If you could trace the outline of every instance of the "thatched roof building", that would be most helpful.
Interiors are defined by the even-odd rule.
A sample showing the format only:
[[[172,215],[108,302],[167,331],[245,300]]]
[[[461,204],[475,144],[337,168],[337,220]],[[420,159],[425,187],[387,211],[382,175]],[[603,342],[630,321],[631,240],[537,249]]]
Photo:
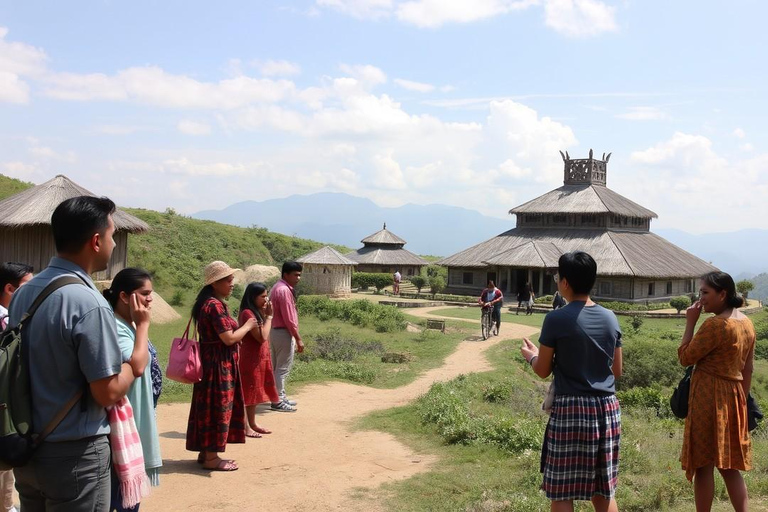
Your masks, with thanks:
[[[74,197],[84,195],[95,196],[91,192],[73,182],[65,176],[58,174],[55,178],[0,201],[0,261],[14,261],[23,262],[34,266],[36,272],[47,266],[51,257],[55,256],[56,252],[50,226],[51,216],[56,207],[65,200]],[[127,265],[127,255],[128,233],[139,233],[147,231],[149,227],[145,222],[119,209],[113,217],[116,229],[114,237],[116,244],[108,269],[93,275],[96,280],[109,280]]]
[[[407,242],[387,229],[385,223],[383,229],[361,240],[364,246],[356,251],[350,253],[345,256],[355,261],[359,264],[356,270],[362,272],[374,272],[393,273],[399,270],[404,277],[418,275],[422,267],[428,265],[427,261],[405,249],[404,246]]]
[[[598,263],[598,279],[592,294],[597,298],[630,301],[665,300],[671,296],[693,293],[696,277],[717,268],[650,232],[650,220],[658,217],[655,213],[607,188],[606,183],[608,157],[601,160],[593,159],[591,150],[589,159],[572,159],[564,154],[564,185],[509,211],[517,216],[517,227],[458,253],[443,259],[439,263],[449,268],[449,290],[453,292],[476,293],[483,288],[488,279],[493,279],[505,292],[515,294],[529,282],[537,295],[552,293],[556,287],[552,278],[560,255],[573,250],[582,250],[591,254]]]
[[[327,295],[336,297],[349,295],[351,291],[351,279],[354,268],[358,263],[344,256],[331,247],[325,246],[296,260],[303,264],[302,283],[310,289],[310,293]]]

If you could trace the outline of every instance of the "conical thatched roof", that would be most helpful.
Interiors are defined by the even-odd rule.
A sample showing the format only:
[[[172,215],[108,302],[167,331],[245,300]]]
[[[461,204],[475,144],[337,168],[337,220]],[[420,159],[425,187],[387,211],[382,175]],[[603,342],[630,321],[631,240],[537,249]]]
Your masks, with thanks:
[[[53,211],[63,201],[70,198],[84,195],[91,196],[96,196],[86,189],[78,185],[63,175],[57,175],[55,178],[0,201],[0,226],[17,228],[28,226],[50,224]],[[136,233],[148,231],[149,227],[145,222],[117,208],[113,218],[116,229]]]
[[[570,251],[582,250],[592,255],[597,262],[599,275],[631,276],[649,278],[683,278],[702,275],[718,269],[651,232],[612,231],[603,230],[515,228],[493,238],[439,261],[438,264],[451,267],[485,267],[489,264],[503,266],[517,266],[533,268],[553,268],[558,265],[554,256]]]
[[[342,265],[346,266],[353,265],[357,265],[358,263],[344,256],[331,247],[325,246],[313,252],[303,256],[297,259],[298,262],[306,264],[335,265]]]
[[[582,185],[564,185],[510,210],[511,214],[529,213],[544,214],[548,213],[561,214],[573,213],[578,214],[602,214],[607,213],[640,218],[658,218],[657,214],[650,210],[601,185],[589,184]]]
[[[376,265],[392,265],[415,266],[423,266],[428,265],[427,261],[405,249],[400,247],[381,247],[367,246],[345,255],[347,257],[361,264]]]
[[[361,240],[361,243],[367,245],[388,246],[396,246],[403,247],[407,242],[390,231],[386,227],[385,223],[383,229]]]

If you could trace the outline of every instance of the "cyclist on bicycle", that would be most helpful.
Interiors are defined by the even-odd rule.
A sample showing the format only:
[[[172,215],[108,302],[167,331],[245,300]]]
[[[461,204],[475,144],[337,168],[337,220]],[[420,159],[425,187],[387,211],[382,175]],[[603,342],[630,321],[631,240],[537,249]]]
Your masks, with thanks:
[[[492,320],[495,321],[496,328],[495,329],[494,335],[498,335],[501,321],[501,308],[503,300],[503,294],[495,285],[494,280],[489,280],[486,287],[482,292],[478,302],[483,308],[492,308]]]

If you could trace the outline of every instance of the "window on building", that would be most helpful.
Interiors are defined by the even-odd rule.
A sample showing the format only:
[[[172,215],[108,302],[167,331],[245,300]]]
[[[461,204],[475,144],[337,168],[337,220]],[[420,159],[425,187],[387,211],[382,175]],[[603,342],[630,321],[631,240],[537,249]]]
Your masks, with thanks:
[[[672,294],[673,284],[670,280],[666,284],[666,295],[670,295]]]
[[[691,280],[686,280],[685,285],[685,292],[687,293],[691,293],[693,290],[693,281]]]
[[[609,281],[599,281],[598,284],[598,295],[604,297],[612,295],[612,283]]]
[[[649,283],[648,284],[648,291],[647,295],[650,296],[654,296],[655,294],[655,283],[653,282]]]
[[[407,273],[408,276],[413,276],[414,274],[414,269],[412,268],[408,268]]]
[[[463,272],[462,277],[462,284],[469,285],[475,284],[473,282],[473,276],[474,276],[473,272]]]

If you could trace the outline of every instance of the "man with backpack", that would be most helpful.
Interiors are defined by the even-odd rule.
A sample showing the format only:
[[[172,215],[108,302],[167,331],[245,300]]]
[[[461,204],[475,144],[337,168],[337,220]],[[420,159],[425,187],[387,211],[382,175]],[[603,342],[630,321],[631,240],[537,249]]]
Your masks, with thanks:
[[[74,404],[25,465],[14,469],[22,510],[39,511],[107,511],[110,503],[110,447],[106,436],[110,430],[105,408],[114,404],[124,396],[134,379],[134,368],[122,361],[113,310],[95,286],[89,274],[106,269],[115,244],[113,237],[115,204],[107,198],[80,196],[63,201],[53,212],[51,223],[57,254],[46,268],[15,293],[10,305],[9,326],[16,326],[45,287],[62,276],[76,277],[80,282],[58,288],[43,301],[32,318],[24,323],[21,351],[28,365],[31,394],[33,432],[38,432],[62,411],[62,404]]]
[[[8,324],[8,307],[15,291],[33,277],[33,267],[22,263],[10,262],[0,264],[0,330],[4,330]],[[14,478],[12,470],[0,471],[0,511],[5,512],[17,512],[13,500]]]

